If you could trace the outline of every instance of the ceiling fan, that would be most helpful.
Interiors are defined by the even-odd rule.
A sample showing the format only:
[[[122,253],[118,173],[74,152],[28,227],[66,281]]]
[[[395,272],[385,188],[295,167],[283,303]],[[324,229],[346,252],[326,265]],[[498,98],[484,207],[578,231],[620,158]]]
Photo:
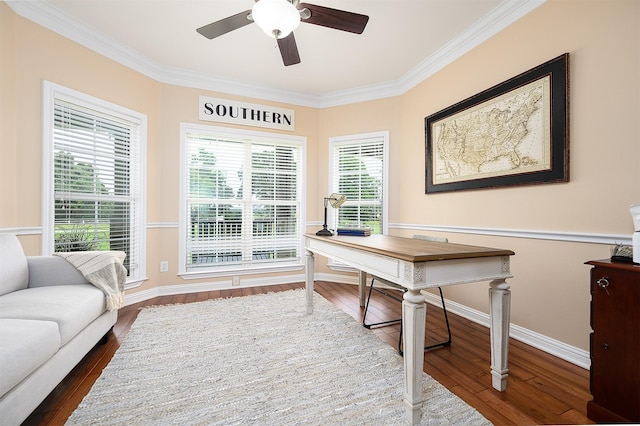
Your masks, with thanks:
[[[198,28],[196,31],[208,39],[212,39],[254,22],[268,35],[276,39],[285,67],[301,62],[293,32],[302,21],[308,23],[358,34],[363,32],[370,17],[364,15],[330,8],[307,3],[300,3],[300,0],[256,0],[253,8]]]

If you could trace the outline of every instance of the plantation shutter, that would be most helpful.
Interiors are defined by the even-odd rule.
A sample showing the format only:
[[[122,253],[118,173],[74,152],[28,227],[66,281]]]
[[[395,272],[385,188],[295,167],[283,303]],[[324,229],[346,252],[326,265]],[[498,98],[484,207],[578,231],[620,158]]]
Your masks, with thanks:
[[[126,252],[125,266],[129,271],[129,276],[138,266],[137,232],[142,232],[134,226],[137,204],[140,198],[138,177],[139,157],[139,123],[55,98],[54,102],[53,149],[54,175],[54,201],[55,205],[54,228],[55,251],[118,250]]]
[[[381,234],[383,229],[383,210],[384,152],[384,136],[373,136],[334,143],[332,157],[332,191],[346,195],[347,201],[333,213],[337,215],[337,227],[370,227],[372,234]]]
[[[191,271],[221,267],[243,266],[282,262],[300,262],[301,227],[299,222],[301,186],[301,143],[282,141],[275,138],[245,137],[217,132],[187,131],[186,142],[187,183],[185,190],[187,195],[186,270]]]

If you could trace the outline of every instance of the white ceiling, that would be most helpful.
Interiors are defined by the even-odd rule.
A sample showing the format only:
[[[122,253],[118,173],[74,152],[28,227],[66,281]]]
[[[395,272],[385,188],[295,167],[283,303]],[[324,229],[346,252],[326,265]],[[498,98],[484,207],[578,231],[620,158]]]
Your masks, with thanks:
[[[309,3],[368,15],[370,19],[362,35],[358,35],[310,24],[303,23],[294,31],[302,63],[284,67],[275,40],[266,36],[254,23],[211,40],[195,32],[196,28],[251,8],[254,0],[7,0],[8,5],[20,15],[162,82],[311,106],[321,107],[400,94],[540,5],[544,0],[313,0]]]

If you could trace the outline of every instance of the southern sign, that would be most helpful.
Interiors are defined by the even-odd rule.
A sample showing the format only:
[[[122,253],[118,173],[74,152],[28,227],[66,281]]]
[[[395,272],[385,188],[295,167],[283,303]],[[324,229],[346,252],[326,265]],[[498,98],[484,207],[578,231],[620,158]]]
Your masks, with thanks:
[[[240,102],[204,96],[199,96],[199,119],[205,121],[209,121],[252,126],[292,131],[295,131],[295,114],[294,110],[275,107],[271,106]]]

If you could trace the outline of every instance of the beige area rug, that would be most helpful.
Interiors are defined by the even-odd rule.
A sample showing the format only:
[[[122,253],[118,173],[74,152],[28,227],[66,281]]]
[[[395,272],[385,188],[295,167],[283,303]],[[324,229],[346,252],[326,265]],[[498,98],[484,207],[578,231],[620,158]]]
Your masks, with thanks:
[[[304,289],[283,292],[178,305],[145,308],[140,314],[112,360],[67,423],[71,425],[401,425],[406,423],[402,401],[403,387],[403,360],[392,348],[345,313],[316,293],[314,314],[306,315]],[[425,374],[424,378],[425,406],[438,415],[432,424],[471,425],[491,424],[470,406]]]

